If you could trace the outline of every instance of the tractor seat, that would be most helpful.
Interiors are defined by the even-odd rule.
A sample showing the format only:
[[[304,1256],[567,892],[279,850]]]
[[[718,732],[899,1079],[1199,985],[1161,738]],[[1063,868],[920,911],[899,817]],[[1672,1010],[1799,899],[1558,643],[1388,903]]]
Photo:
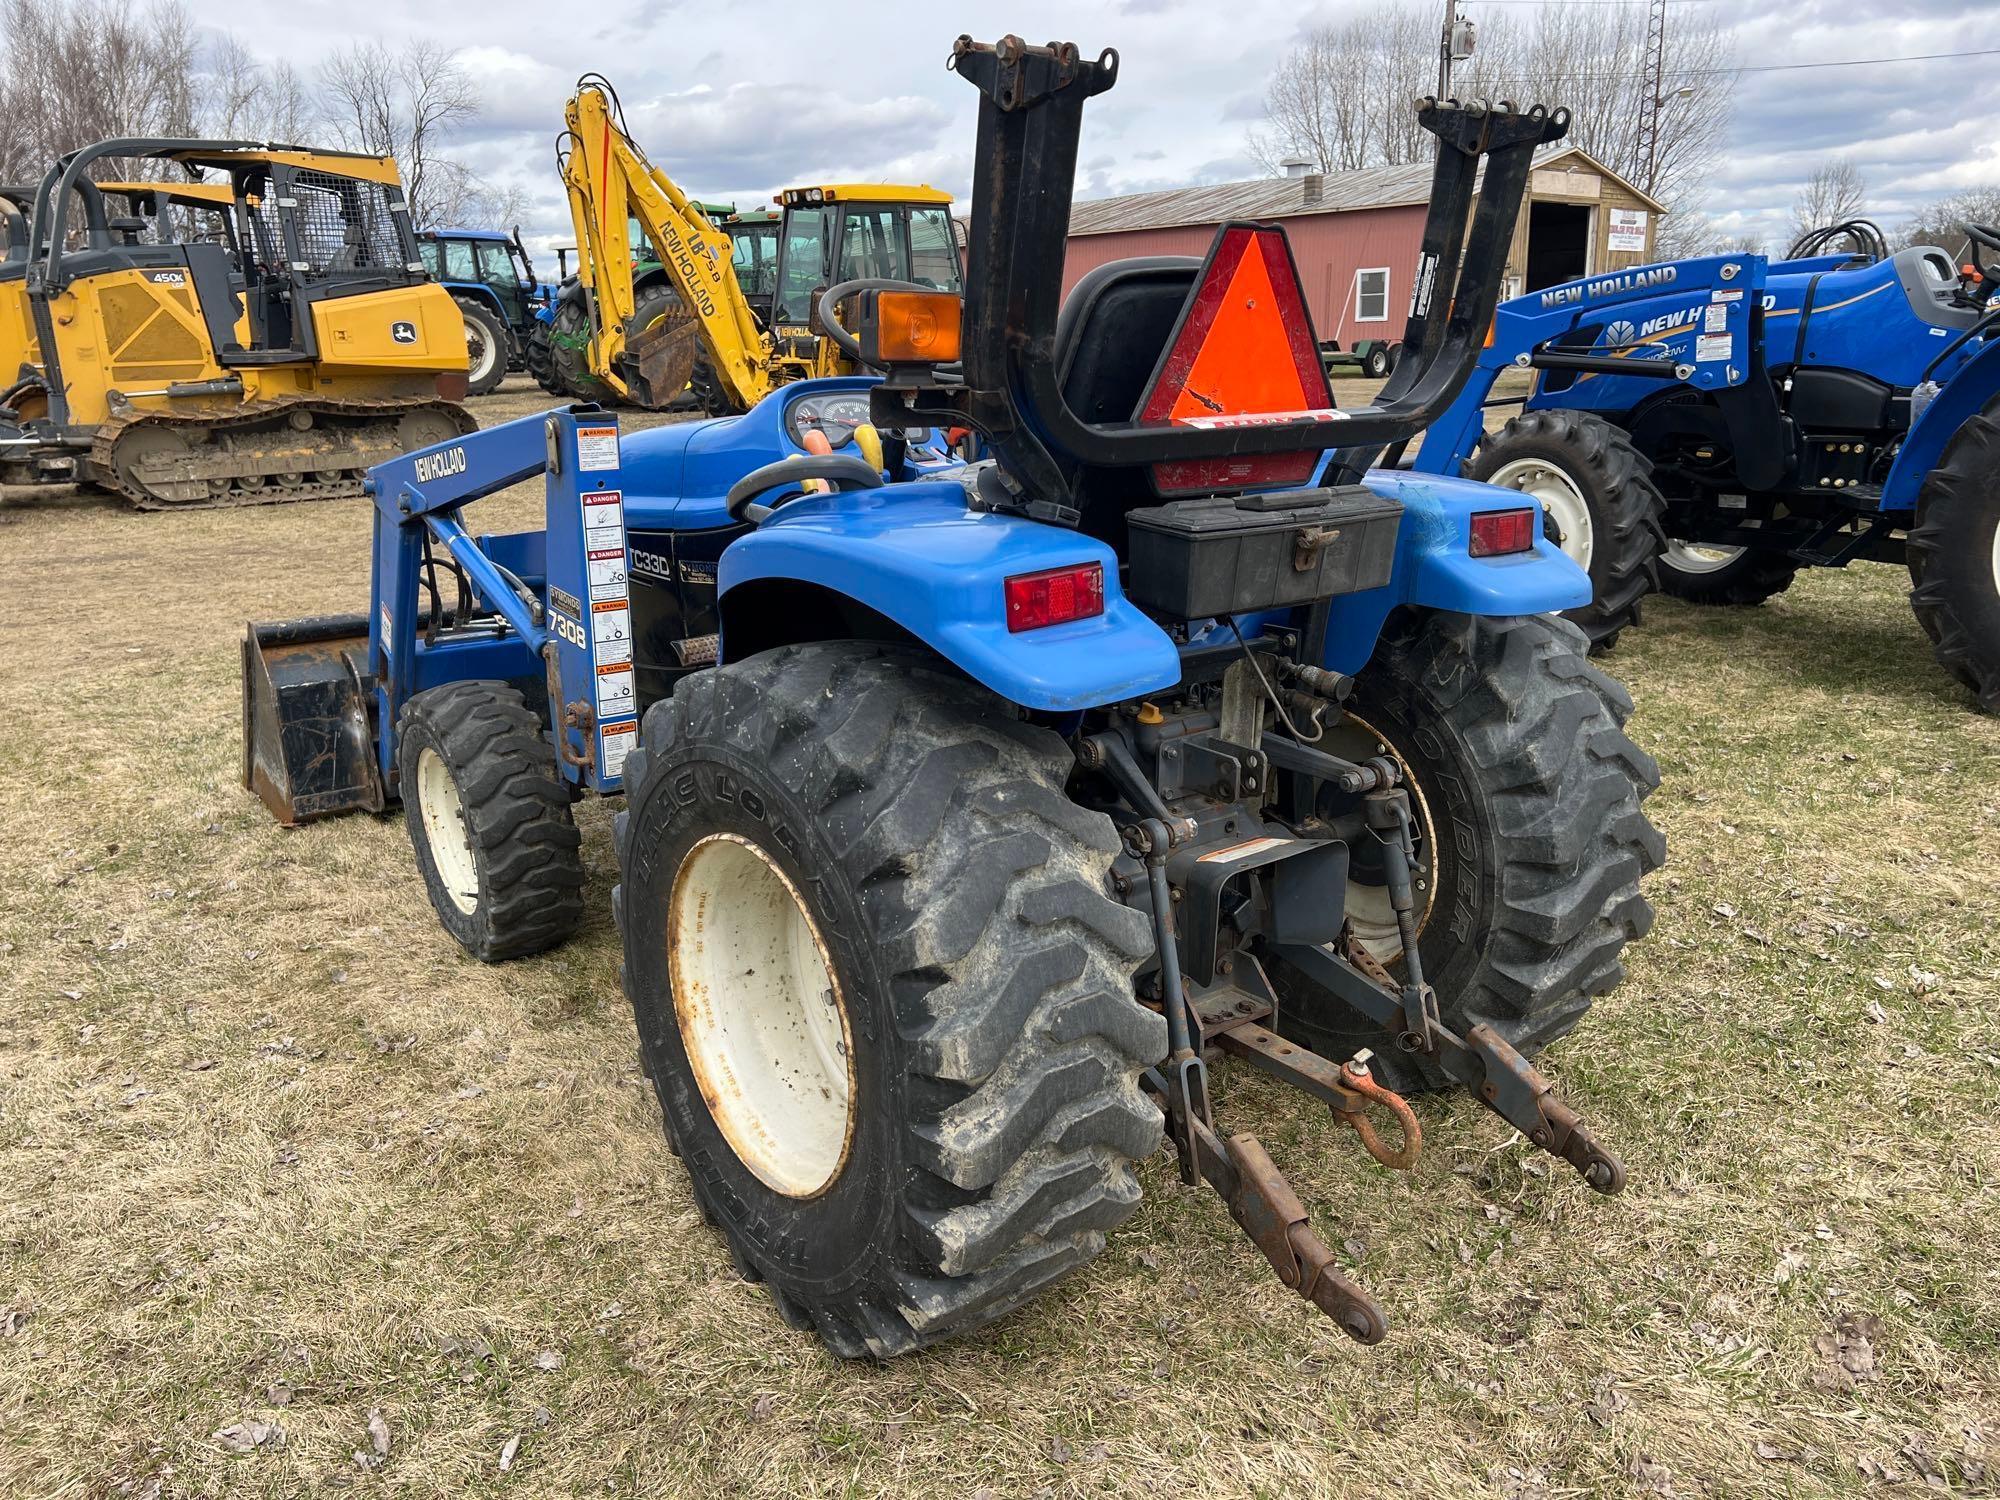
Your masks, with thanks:
[[[1080,279],[1060,308],[1055,337],[1057,375],[1067,404],[1086,423],[1130,421],[1202,266],[1199,257],[1155,256],[1119,260],[1094,268]]]
[[[1099,424],[1132,420],[1203,264],[1197,256],[1152,256],[1113,261],[1089,271],[1078,282],[1060,308],[1055,337],[1056,373],[1066,404],[1084,423]],[[1123,553],[1126,543],[1124,513],[1137,506],[1157,503],[1145,470],[1082,467],[1075,476],[1074,491],[1081,514],[1079,528]]]

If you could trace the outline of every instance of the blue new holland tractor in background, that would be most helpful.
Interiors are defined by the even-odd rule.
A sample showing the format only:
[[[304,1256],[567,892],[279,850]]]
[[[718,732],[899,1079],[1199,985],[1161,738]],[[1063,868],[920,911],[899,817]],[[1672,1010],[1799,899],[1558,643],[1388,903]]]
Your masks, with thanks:
[[[1097,1253],[1140,1196],[1132,1165],[1170,1138],[1186,1182],[1209,1182],[1282,1280],[1363,1343],[1384,1336],[1383,1309],[1343,1271],[1256,1136],[1217,1128],[1206,1069],[1224,1055],[1312,1094],[1386,1167],[1409,1169],[1421,1139],[1402,1089],[1458,1083],[1605,1194],[1625,1170],[1528,1061],[1622,977],[1622,951],[1652,920],[1640,883],[1664,852],[1641,807],[1658,773],[1624,732],[1628,696],[1586,661],[1581,633],[1545,613],[1584,603],[1589,581],[1544,535],[1539,506],[1482,483],[1346,467],[1333,445],[1398,443],[1445,409],[1472,366],[1536,146],[1563,133],[1564,115],[1425,101],[1420,117],[1440,142],[1423,286],[1382,404],[1336,413],[1282,229],[1224,225],[1205,262],[1145,259],[1097,269],[1059,309],[1060,272],[1084,101],[1114,84],[1118,58],[1008,39],[955,44],[951,63],[981,94],[966,294],[867,280],[827,288],[820,321],[877,375],[788,383],[743,415],[621,435],[613,412],[569,407],[437,446],[375,469],[373,596],[365,616],[252,626],[245,641],[246,780],[286,822],[400,803],[430,899],[449,934],[482,960],[535,953],[564,940],[585,908],[575,798],[619,793],[615,910],[643,1061],[698,1205],[784,1317],[845,1355],[893,1356],[988,1322]],[[468,502],[540,476],[545,529],[475,537],[463,519]],[[938,434],[974,429],[992,456],[962,463]]]
[[[431,277],[449,290],[465,319],[468,343],[468,395],[484,395],[497,388],[509,370],[525,368],[529,344],[539,316],[550,306],[553,288],[537,281],[517,227],[510,236],[494,230],[444,229],[421,231],[417,236],[420,256]]]
[[[1754,605],[1788,588],[1799,568],[1869,560],[1908,564],[1913,608],[1941,663],[1988,711],[2000,709],[2000,338],[2000,303],[1992,302],[2000,228],[1965,225],[1976,263],[1962,268],[1934,246],[1889,252],[1875,226],[1857,221],[1808,234],[1782,261],[1735,254],[1621,270],[1532,293],[1501,305],[1476,374],[1424,441],[1415,466],[1430,473],[1462,474],[1536,494],[1565,550],[1592,573],[1594,601],[1571,616],[1600,644],[1638,620],[1641,599],[1656,586],[1686,600],[1723,605]],[[1499,374],[1513,367],[1536,372],[1523,412],[1489,437],[1481,420]]]

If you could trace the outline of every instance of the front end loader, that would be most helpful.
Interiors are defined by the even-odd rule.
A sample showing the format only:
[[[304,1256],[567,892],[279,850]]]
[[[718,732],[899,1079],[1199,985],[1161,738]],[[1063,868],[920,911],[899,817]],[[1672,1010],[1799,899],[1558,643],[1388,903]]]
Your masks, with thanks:
[[[1874,226],[1855,222],[1807,234],[1783,260],[1741,253],[1624,269],[1537,291],[1501,305],[1471,383],[1426,438],[1414,464],[1425,472],[1466,475],[1536,494],[1566,551],[1593,575],[1594,599],[1572,617],[1599,644],[1610,645],[1655,588],[1697,604],[1755,606],[1785,591],[1800,569],[1872,561],[1908,567],[1912,608],[1940,663],[1988,711],[2000,711],[2000,332],[1993,290],[2000,272],[2000,227],[1964,225],[1970,264],[1923,244],[1891,253]],[[1498,377],[1507,370],[1533,372],[1521,414],[1490,435],[1482,420]]]
[[[119,494],[141,509],[178,509],[361,495],[366,469],[395,454],[473,429],[463,407],[467,340],[451,296],[430,283],[419,261],[393,160],[233,141],[119,138],[61,157],[34,192],[22,253],[0,261],[0,359],[9,361],[0,392],[0,477],[11,483],[88,483]],[[164,181],[93,182],[107,160],[156,162],[177,175]]]
[[[1097,1254],[1140,1200],[1134,1165],[1171,1141],[1184,1181],[1209,1184],[1282,1281],[1363,1344],[1386,1336],[1387,1314],[1324,1242],[1258,1136],[1221,1121],[1208,1070],[1248,1066],[1311,1095],[1384,1170],[1423,1170],[1410,1089],[1459,1084],[1601,1194],[1621,1188],[1624,1166],[1527,1058],[1574,1027],[1651,920],[1640,882],[1664,852],[1641,807],[1658,773],[1623,730],[1630,699],[1585,661],[1582,635],[1548,614],[1589,597],[1531,497],[1466,481],[1350,468],[1335,449],[1403,442],[1450,405],[1478,353],[1535,147],[1563,133],[1562,113],[1422,100],[1419,117],[1440,143],[1418,300],[1381,404],[1336,412],[1282,227],[1224,224],[1203,262],[1132,261],[1094,271],[1058,315],[1061,264],[1084,102],[1114,85],[1119,59],[1008,39],[956,42],[950,63],[980,95],[974,206],[965,297],[896,280],[826,289],[817,315],[885,375],[794,382],[740,416],[619,435],[614,413],[575,408],[493,429],[377,468],[374,594],[365,617],[252,628],[245,642],[246,777],[284,818],[399,804],[438,918],[469,954],[489,960],[544,951],[575,928],[586,883],[572,798],[622,794],[614,826],[624,983],[671,1147],[743,1276],[767,1285],[780,1316],[846,1356],[892,1357],[986,1324]],[[475,538],[463,505],[539,473],[547,492],[545,531]],[[961,463],[938,435],[975,430],[992,457]]]

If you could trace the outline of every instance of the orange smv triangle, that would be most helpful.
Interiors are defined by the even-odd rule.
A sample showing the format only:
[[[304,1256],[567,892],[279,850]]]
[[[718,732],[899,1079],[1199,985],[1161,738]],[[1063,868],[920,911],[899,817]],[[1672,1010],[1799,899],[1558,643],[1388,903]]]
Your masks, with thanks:
[[[1331,394],[1288,243],[1280,227],[1237,223],[1221,225],[1199,279],[1139,408],[1140,423],[1228,427],[1230,418],[1282,415],[1294,419],[1331,410]],[[1274,486],[1307,482],[1318,463],[1318,451],[1171,462],[1153,465],[1154,487],[1164,494]]]

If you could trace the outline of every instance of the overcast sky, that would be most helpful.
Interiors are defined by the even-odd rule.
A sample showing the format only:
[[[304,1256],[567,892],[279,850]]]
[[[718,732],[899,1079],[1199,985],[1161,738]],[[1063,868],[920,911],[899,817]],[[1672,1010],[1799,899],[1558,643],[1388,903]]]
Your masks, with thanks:
[[[1369,8],[1359,0],[1108,0],[1104,3],[937,4],[882,0],[736,0],[736,4],[669,0],[500,0],[395,11],[338,0],[290,0],[281,36],[255,34],[235,0],[192,0],[201,22],[235,30],[250,47],[300,60],[358,37],[434,36],[456,46],[485,93],[485,117],[453,149],[479,173],[526,188],[536,208],[524,229],[543,245],[571,239],[551,152],[563,105],[580,72],[600,70],[617,86],[640,144],[695,196],[753,204],[788,183],[849,178],[927,181],[963,196],[970,183],[976,93],[942,66],[952,38],[962,30],[989,41],[1006,32],[1121,51],[1121,82],[1086,110],[1078,198],[1259,175],[1244,148],[1272,63],[1303,30]],[[1729,227],[1782,239],[1797,183],[1829,154],[1853,156],[1871,187],[1869,208],[1886,221],[1954,188],[2000,182],[2000,58],[1957,56],[1938,61],[1744,74],[1738,89],[1730,147],[1713,181],[1710,205]],[[1672,14],[1722,13],[1735,34],[1739,64],[1770,65],[1903,56],[2000,46],[1997,0],[1676,0]],[[1462,0],[1471,18],[1527,18],[1521,0]],[[1567,3],[1636,4],[1644,0],[1571,0]]]

